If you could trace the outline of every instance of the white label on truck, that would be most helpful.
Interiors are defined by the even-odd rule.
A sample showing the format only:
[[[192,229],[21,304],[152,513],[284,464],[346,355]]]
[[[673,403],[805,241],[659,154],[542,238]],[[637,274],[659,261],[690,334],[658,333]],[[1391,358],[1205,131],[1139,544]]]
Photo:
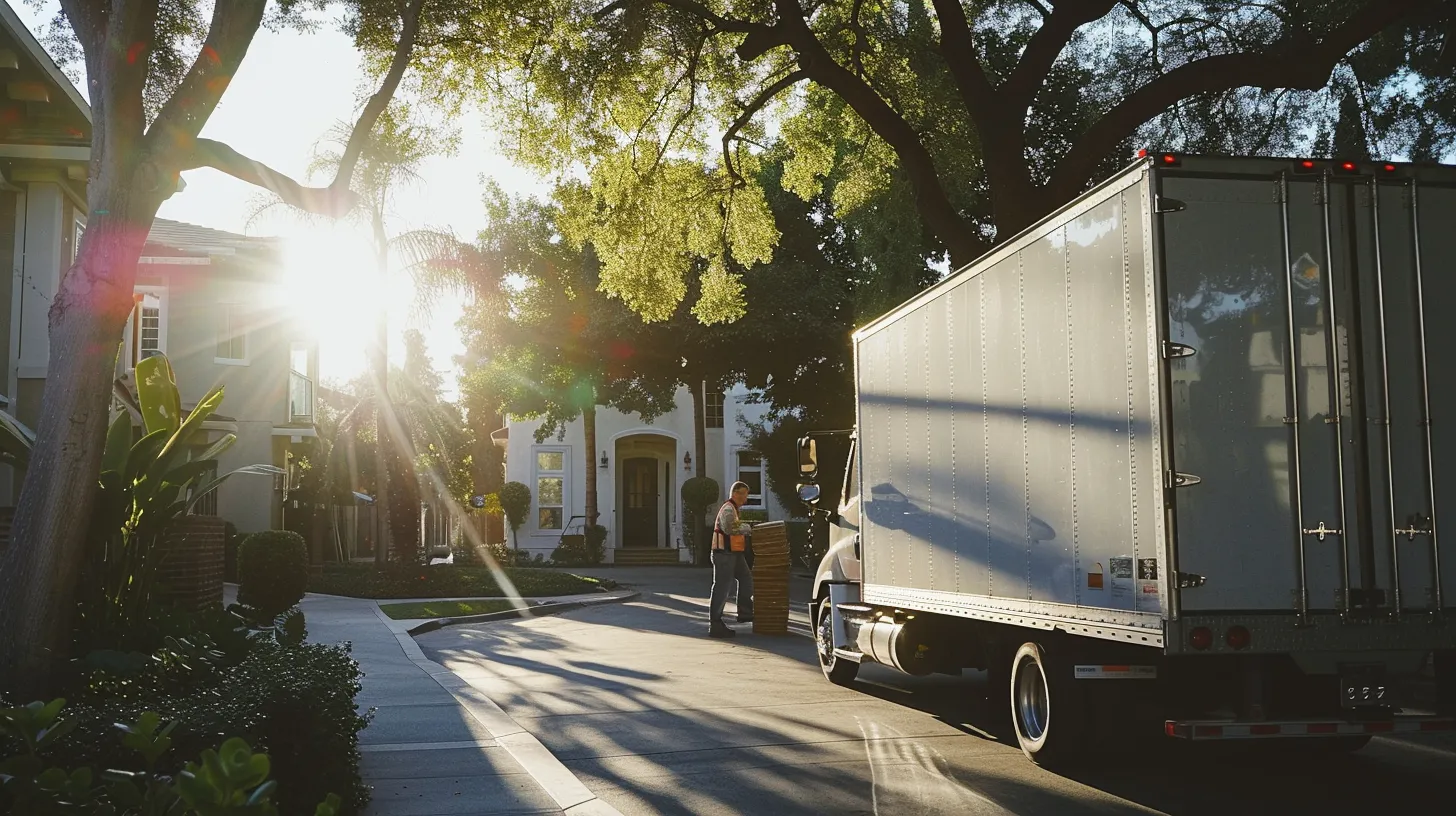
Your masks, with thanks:
[[[1156,679],[1157,675],[1156,666],[1146,665],[1075,665],[1074,670],[1074,678],[1079,679]]]

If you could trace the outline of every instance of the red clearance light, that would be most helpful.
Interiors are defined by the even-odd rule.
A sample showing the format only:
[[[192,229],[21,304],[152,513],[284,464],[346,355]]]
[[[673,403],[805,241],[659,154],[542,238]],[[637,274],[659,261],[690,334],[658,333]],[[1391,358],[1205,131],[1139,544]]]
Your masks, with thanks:
[[[1336,163],[1337,168],[1340,172],[1352,174],[1357,173],[1359,168],[1356,162],[1347,160]]]
[[[1228,629],[1226,633],[1226,642],[1228,646],[1236,650],[1243,650],[1249,646],[1251,638],[1250,632],[1245,627],[1239,626],[1233,626]]]
[[[1387,163],[1383,165],[1383,170],[1388,173],[1396,172],[1397,166],[1391,163]]]
[[[1172,154],[1163,154],[1161,158],[1162,163],[1167,166],[1176,166],[1180,163],[1178,158]]]
[[[1138,149],[1137,156],[1139,158],[1146,158],[1148,155],[1148,151],[1146,148]]]
[[[1190,633],[1190,644],[1194,649],[1202,651],[1208,649],[1212,643],[1212,634],[1211,630],[1205,627],[1196,627]]]
[[[1314,169],[1316,165],[1314,161],[1306,159],[1300,162],[1301,166],[1306,169]]]

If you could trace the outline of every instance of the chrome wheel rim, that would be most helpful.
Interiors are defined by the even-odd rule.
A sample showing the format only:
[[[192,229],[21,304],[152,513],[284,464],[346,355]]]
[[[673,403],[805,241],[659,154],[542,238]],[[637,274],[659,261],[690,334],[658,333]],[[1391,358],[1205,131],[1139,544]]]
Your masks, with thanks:
[[[833,648],[832,611],[826,604],[822,609],[816,638],[821,665],[828,666],[834,661]]]
[[[1015,698],[1018,723],[1023,736],[1030,741],[1037,741],[1045,734],[1049,712],[1049,701],[1046,686],[1039,666],[1032,658],[1024,657],[1017,666],[1017,676]]]

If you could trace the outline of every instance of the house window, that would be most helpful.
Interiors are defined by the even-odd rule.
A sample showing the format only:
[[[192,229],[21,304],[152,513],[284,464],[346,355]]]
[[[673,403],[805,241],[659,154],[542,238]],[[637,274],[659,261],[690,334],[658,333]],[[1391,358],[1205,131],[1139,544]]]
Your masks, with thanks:
[[[761,455],[751,451],[741,450],[737,452],[737,471],[736,480],[747,484],[749,488],[749,495],[745,508],[764,508],[764,461]]]
[[[725,397],[722,392],[708,391],[705,397],[705,428],[724,428]]]
[[[535,486],[535,494],[537,509],[537,529],[542,530],[562,531],[565,522],[566,472],[566,459],[567,453],[565,449],[536,449]]]
[[[131,367],[135,367],[139,361],[166,352],[166,332],[167,322],[165,288],[143,286],[135,288],[133,312],[127,327],[127,358]]]
[[[215,361],[229,364],[246,362],[247,358],[246,342],[247,338],[243,307],[238,304],[221,304],[218,327],[219,334],[217,343]]]

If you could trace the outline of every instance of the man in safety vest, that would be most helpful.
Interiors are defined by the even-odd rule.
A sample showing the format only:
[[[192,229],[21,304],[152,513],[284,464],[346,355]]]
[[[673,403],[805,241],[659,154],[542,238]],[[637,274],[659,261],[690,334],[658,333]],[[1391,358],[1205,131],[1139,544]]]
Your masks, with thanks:
[[[730,499],[718,509],[713,529],[711,558],[713,566],[713,581],[710,597],[710,637],[725,638],[736,637],[736,632],[725,624],[722,619],[730,586],[737,580],[737,606],[739,623],[747,623],[753,621],[752,602],[752,574],[747,561],[749,542],[749,525],[739,519],[739,510],[748,500],[749,486],[742,482],[735,482],[731,488]]]

